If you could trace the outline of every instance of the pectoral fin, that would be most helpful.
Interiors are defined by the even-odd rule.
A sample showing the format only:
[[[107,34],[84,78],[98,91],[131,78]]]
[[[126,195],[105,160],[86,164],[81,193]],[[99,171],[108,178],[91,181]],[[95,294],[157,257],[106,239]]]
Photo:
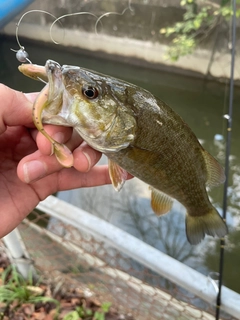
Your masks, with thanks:
[[[151,204],[152,208],[155,213],[155,214],[159,216],[167,213],[171,210],[173,203],[173,199],[167,195],[156,189],[152,187],[150,187],[151,191],[152,191],[151,198]]]
[[[127,172],[127,171],[123,169],[118,165],[116,163],[109,159],[109,172],[112,183],[113,186],[116,191],[120,191],[124,184],[127,178],[128,173]]]
[[[202,152],[206,165],[208,174],[206,183],[209,187],[213,187],[223,183],[225,180],[225,175],[223,167],[219,164],[217,160],[208,153],[207,151],[203,150]]]

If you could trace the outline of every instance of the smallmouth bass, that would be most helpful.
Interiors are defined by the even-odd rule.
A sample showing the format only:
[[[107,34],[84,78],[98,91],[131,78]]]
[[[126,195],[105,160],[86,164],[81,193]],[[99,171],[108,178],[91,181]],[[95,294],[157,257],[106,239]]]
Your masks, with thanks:
[[[194,134],[185,122],[169,106],[146,90],[121,80],[79,67],[65,65],[61,66],[55,61],[47,60],[45,67],[36,65],[26,64],[19,66],[19,70],[24,74],[34,79],[40,78],[47,79],[48,83],[40,93],[34,104],[33,111],[33,120],[38,130],[42,132],[53,145],[54,152],[59,162],[66,167],[72,166],[72,153],[66,146],[60,144],[47,134],[43,127],[42,123],[70,126],[74,128],[91,147],[105,154],[109,160],[109,171],[113,186],[116,190],[120,190],[124,183],[128,172],[150,185],[151,191],[151,203],[153,211],[160,216],[170,211],[173,203],[173,199],[178,200],[187,209],[186,220],[186,233],[188,240],[191,244],[197,244],[207,235],[223,237],[227,234],[227,226],[217,211],[209,201],[206,186],[212,187],[223,183],[225,179],[224,171],[218,162],[203,148]]]

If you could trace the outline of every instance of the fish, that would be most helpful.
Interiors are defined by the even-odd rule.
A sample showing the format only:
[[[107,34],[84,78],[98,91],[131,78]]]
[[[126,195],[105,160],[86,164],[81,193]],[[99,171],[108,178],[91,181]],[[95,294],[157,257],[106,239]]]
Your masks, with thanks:
[[[115,189],[119,191],[122,187],[129,173],[148,184],[151,191],[151,206],[157,216],[161,216],[171,211],[174,199],[181,203],[186,209],[186,217],[185,222],[187,238],[190,244],[195,245],[201,242],[207,235],[222,238],[229,232],[226,223],[209,200],[207,188],[217,186],[225,181],[225,175],[224,170],[217,160],[204,149],[191,129],[176,112],[161,100],[153,95],[148,91],[135,85],[110,76],[101,74],[81,67],[68,65],[62,65],[52,60],[47,60],[45,66],[26,64],[19,65],[19,69],[23,74],[32,78],[48,80],[46,86],[42,89],[33,106],[33,120],[38,130],[47,137],[52,144],[54,153],[61,164],[66,167],[71,167],[73,163],[72,153],[66,146],[55,141],[44,129],[43,123],[73,127],[87,144],[106,155],[108,158],[110,178]]]

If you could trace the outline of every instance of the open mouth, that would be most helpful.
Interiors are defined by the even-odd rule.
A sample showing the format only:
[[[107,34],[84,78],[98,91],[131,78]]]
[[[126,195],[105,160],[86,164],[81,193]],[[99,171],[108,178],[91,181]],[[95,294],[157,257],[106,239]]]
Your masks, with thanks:
[[[56,62],[52,60],[47,60],[46,64],[45,65],[45,72],[48,78],[49,87],[48,94],[48,101],[50,102],[54,101],[59,100],[60,93],[62,85],[62,69],[60,65]]]

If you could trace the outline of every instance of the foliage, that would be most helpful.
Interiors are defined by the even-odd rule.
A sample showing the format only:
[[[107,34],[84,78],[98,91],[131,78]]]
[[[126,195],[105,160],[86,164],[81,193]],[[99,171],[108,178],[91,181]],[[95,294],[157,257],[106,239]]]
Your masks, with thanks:
[[[92,310],[88,309],[83,306],[77,306],[75,310],[68,313],[63,319],[64,320],[79,320],[79,318],[84,319],[89,319],[92,315]]]
[[[94,315],[94,320],[105,320],[105,314],[109,311],[111,304],[110,302],[106,302],[102,304],[101,307],[100,311],[96,311]]]
[[[176,61],[182,56],[193,53],[197,45],[211,33],[214,28],[222,23],[222,22],[230,19],[233,13],[232,11],[231,0],[222,0],[220,5],[217,4],[211,1],[187,0],[181,0],[181,6],[186,10],[183,16],[183,21],[176,22],[173,26],[160,29],[160,33],[168,37],[172,37],[171,44],[165,58]],[[240,9],[237,9],[236,16],[240,18]],[[237,3],[240,3],[240,0],[237,0]]]
[[[109,311],[111,304],[110,302],[106,302],[102,304],[99,310],[94,312],[94,314],[93,315],[93,311],[83,306],[77,306],[75,310],[71,312],[66,315],[65,316],[63,320],[79,320],[79,318],[87,320],[93,319],[94,320],[105,320],[105,314]]]
[[[59,302],[54,299],[47,297],[42,296],[43,292],[39,287],[34,284],[33,276],[29,274],[29,277],[26,281],[20,273],[18,273],[15,267],[11,265],[3,271],[1,279],[2,284],[0,287],[0,301],[8,306],[12,303],[15,303],[16,308],[22,304],[26,303],[30,303],[35,304],[41,302],[54,302],[57,306]]]
[[[26,303],[33,304],[49,302],[54,302],[59,309],[59,302],[53,298],[47,297],[42,296],[44,290],[37,290],[40,289],[36,284],[35,286],[32,275],[26,280],[19,274],[14,266],[10,266],[3,271],[1,279],[2,284],[0,287],[0,302],[4,303],[7,307],[12,304],[15,304],[16,309],[22,305]],[[105,320],[105,314],[109,311],[111,304],[110,302],[104,302],[97,311],[93,312],[92,310],[87,308],[83,305],[81,306],[77,306],[74,311],[70,312],[64,316],[63,320],[79,320],[79,318],[87,320]],[[58,312],[57,310],[56,317],[57,317]]]
[[[19,274],[14,266],[9,265],[9,261],[6,260],[6,257],[2,258],[1,253],[0,256],[0,320],[9,319],[20,319],[24,320],[31,319],[44,319],[46,318],[54,320],[105,320],[107,317],[113,319],[117,315],[116,310],[110,310],[111,304],[110,302],[101,303],[96,298],[86,297],[82,290],[77,290],[72,285],[67,283],[64,286],[63,290],[56,289],[57,282],[58,280],[42,282],[36,282],[32,274],[29,274],[28,279],[25,279]],[[126,314],[125,319],[134,319]]]

